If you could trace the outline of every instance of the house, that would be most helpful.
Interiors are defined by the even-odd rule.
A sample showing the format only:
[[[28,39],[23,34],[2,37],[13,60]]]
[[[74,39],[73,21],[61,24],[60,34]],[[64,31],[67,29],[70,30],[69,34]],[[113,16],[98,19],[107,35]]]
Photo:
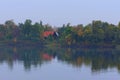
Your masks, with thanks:
[[[46,38],[50,36],[54,36],[52,37],[57,38],[59,36],[58,32],[52,31],[44,31],[43,33],[43,37]]]

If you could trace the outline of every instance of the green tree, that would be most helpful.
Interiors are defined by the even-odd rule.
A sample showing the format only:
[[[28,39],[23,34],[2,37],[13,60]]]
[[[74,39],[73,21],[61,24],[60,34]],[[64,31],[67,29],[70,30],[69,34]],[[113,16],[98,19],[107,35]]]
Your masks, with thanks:
[[[31,40],[31,34],[32,30],[31,32],[32,28],[32,21],[28,19],[29,20],[27,20],[23,23],[25,24],[21,23],[19,25],[21,29],[21,33],[23,34],[21,34],[23,39],[27,40]]]
[[[18,33],[14,33],[17,28],[17,25],[12,21],[14,20],[9,20],[5,22],[5,36],[7,40],[14,40],[17,34]]]

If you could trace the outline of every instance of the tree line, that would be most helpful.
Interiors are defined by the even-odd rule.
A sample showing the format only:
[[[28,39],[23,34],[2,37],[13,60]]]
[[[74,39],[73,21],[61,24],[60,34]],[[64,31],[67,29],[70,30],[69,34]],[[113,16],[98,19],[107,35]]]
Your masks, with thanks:
[[[97,21],[92,21],[92,23],[90,23],[84,26],[81,24],[76,26],[72,26],[68,23],[67,25],[63,25],[62,27],[58,28],[58,32],[61,33],[60,40],[61,41],[65,42],[69,44],[77,44],[75,43],[79,44],[77,43],[82,44],[119,44],[120,42],[120,23],[119,21],[118,25],[111,24],[107,22],[103,22],[99,20]]]
[[[43,34],[43,32],[48,30],[52,30],[52,27],[48,24],[43,25],[42,22],[42,21],[34,23],[33,25],[32,22],[32,21],[28,19],[28,21],[27,19],[24,23],[20,23],[17,25],[15,24],[13,20],[9,20],[4,23],[5,24],[0,24],[0,41],[15,41],[13,42],[20,41],[28,40],[31,41],[39,41],[43,40],[42,32]]]
[[[14,22],[15,21],[9,20],[4,23],[5,24],[0,24],[0,41],[15,41],[13,42],[22,41],[34,41],[45,42],[56,41],[63,44],[69,44],[67,45],[78,44],[104,44],[102,43],[111,44],[120,44],[120,22],[116,25],[107,22],[103,22],[99,20],[95,21],[93,21],[85,26],[81,24],[73,26],[69,23],[67,24],[62,25],[64,26],[53,28],[51,25],[47,24],[43,24],[42,21],[38,22],[35,22],[33,25],[31,20],[27,19],[24,23],[20,23],[16,25]],[[50,36],[46,39],[44,39],[43,32],[48,31],[55,31],[59,33],[59,35],[57,39],[52,36]]]

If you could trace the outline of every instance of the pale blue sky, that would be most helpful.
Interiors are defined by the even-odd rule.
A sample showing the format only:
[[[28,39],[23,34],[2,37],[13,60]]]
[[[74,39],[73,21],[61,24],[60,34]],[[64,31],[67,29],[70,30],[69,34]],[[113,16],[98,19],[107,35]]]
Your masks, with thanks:
[[[41,19],[43,22],[44,23],[48,23],[54,26],[54,25],[57,26],[57,25],[60,26],[65,23],[65,24],[69,22],[73,25],[80,24],[87,24],[91,22],[93,20],[99,20],[106,21],[110,23],[117,24],[120,20],[120,0],[1,0],[0,3],[0,23],[4,23],[7,20],[13,19],[16,23],[19,22],[23,22],[27,19],[31,19],[34,22],[39,22]]]

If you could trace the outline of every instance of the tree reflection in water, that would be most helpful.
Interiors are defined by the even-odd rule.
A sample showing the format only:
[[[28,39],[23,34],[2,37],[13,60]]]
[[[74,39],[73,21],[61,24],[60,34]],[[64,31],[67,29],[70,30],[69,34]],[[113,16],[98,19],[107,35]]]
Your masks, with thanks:
[[[37,66],[41,67],[43,63],[49,62],[53,59],[55,59],[55,57],[60,61],[64,62],[68,65],[73,65],[75,67],[79,67],[83,65],[84,63],[87,66],[91,66],[91,70],[93,71],[97,71],[106,70],[110,68],[117,68],[120,72],[120,51],[115,49],[89,49],[79,48],[75,49],[69,48],[55,48],[49,47],[45,48],[31,47],[11,47],[3,46],[5,47],[0,47],[0,63],[8,63],[9,67],[12,68],[14,64],[15,60],[16,61],[22,62],[23,65],[26,70],[30,70],[31,68],[31,66],[37,67]]]

